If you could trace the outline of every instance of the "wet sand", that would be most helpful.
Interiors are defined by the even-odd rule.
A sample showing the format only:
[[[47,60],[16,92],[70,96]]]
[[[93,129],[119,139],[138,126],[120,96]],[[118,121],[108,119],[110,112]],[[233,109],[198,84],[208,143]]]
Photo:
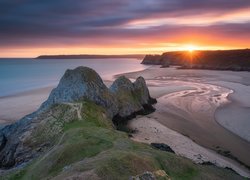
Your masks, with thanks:
[[[235,83],[244,86],[248,89],[250,74],[249,72],[237,72],[198,70],[176,70],[172,68],[163,69],[156,67],[151,67],[153,68],[138,72],[125,74],[128,78],[134,78],[140,75],[146,78],[150,89],[153,87],[154,91],[153,96],[158,98],[158,102],[156,105],[156,111],[158,117],[155,120],[163,125],[188,137],[198,144],[227,156],[233,159],[236,159],[248,166],[250,165],[250,158],[249,154],[250,150],[250,144],[247,138],[249,134],[250,124],[248,124],[250,119],[246,120],[249,112],[247,108],[246,99],[250,99],[249,94],[240,87],[232,89],[231,86],[223,86],[228,83]],[[226,107],[239,103],[239,101],[243,101],[245,110],[243,112],[241,107],[230,109],[233,114],[237,114],[237,118],[235,120],[233,115],[229,119],[230,114],[221,112],[219,118],[217,113],[228,108]],[[162,89],[168,89],[169,86],[184,87],[192,88],[195,90],[182,90],[162,95]],[[228,124],[234,128],[234,130],[230,129]],[[157,87],[159,87],[159,92],[157,95]],[[238,93],[239,90],[245,91]]]
[[[51,91],[54,87],[55,86],[48,86],[50,87],[41,88],[28,91],[9,96],[0,97],[0,126],[6,125],[15,122],[25,116],[37,110],[40,106],[48,97]],[[110,86],[112,82],[109,80],[107,80],[103,82],[108,86]]]
[[[0,97],[0,124],[4,125],[13,123],[14,122],[20,119],[26,115],[31,113],[38,109],[40,107],[41,103],[47,99],[50,92],[53,88],[54,87],[45,87],[47,88],[42,88],[20,93],[10,96]]]

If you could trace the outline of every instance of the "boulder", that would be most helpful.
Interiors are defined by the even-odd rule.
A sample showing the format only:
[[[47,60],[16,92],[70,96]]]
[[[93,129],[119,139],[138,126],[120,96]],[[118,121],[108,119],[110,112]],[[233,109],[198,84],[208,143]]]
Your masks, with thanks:
[[[152,172],[149,172],[147,171],[139,175],[130,177],[129,179],[132,180],[156,180],[156,178]]]
[[[151,143],[151,146],[162,151],[165,151],[170,152],[175,154],[175,153],[170,146],[167,145],[163,143]]]

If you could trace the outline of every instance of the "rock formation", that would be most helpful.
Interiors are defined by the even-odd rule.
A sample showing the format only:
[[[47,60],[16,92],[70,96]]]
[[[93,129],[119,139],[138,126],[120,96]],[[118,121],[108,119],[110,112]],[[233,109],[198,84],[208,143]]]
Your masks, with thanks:
[[[151,146],[155,148],[160,150],[165,151],[172,153],[174,153],[175,155],[175,153],[170,146],[167,145],[163,143],[151,143]]]
[[[83,107],[84,102],[91,102],[103,108],[103,117],[107,117],[106,119],[114,119],[115,126],[121,121],[125,120],[139,112],[152,112],[154,109],[151,104],[156,102],[156,100],[151,98],[144,79],[140,77],[133,83],[128,79],[124,77],[118,78],[113,84],[110,89],[106,87],[101,78],[94,70],[86,67],[79,67],[73,70],[67,70],[61,79],[57,87],[53,89],[49,97],[41,106],[37,111],[23,118],[17,122],[11,125],[9,125],[0,130],[0,168],[9,168],[26,162],[38,156],[45,151],[55,145],[62,133],[66,124],[76,120],[77,119],[84,120],[85,110]],[[119,122],[115,121],[119,118]]]
[[[53,89],[47,101],[43,103],[40,109],[45,109],[49,107],[54,104],[69,102],[73,102],[87,100],[92,101],[98,105],[100,105],[107,109],[110,117],[113,117],[118,112],[117,101],[116,97],[112,94],[103,82],[101,78],[94,70],[87,67],[79,67],[73,70],[67,70],[64,75],[61,79],[57,87]]]
[[[124,122],[128,119],[134,118],[136,114],[147,114],[154,111],[152,104],[156,103],[156,100],[150,97],[148,89],[145,82],[144,78],[140,77],[139,76],[133,84],[130,80],[123,76],[122,76],[115,80],[114,82],[110,88],[111,92],[117,97],[118,103],[118,107],[119,111],[113,119],[113,123],[118,124]]]

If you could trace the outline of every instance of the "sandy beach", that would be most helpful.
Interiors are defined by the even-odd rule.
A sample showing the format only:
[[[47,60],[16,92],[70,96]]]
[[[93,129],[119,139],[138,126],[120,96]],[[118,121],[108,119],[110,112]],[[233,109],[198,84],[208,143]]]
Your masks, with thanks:
[[[10,96],[0,97],[0,123],[5,125],[6,124],[10,124],[18,120],[24,116],[37,110],[41,104],[41,103],[47,99],[50,92],[53,88],[54,87],[45,87],[47,88],[42,88],[20,93]]]
[[[241,162],[249,166],[250,162],[249,154],[250,150],[249,132],[250,122],[248,118],[250,116],[249,112],[250,105],[248,101],[250,97],[249,89],[250,79],[250,73],[246,72],[215,71],[203,70],[177,70],[174,68],[159,68],[159,66],[153,66],[145,70],[126,74],[125,75],[132,80],[141,75],[146,79],[150,92],[153,97],[157,98],[158,102],[155,106],[156,112],[146,117],[139,117],[129,123],[130,127],[139,131],[134,136],[134,140],[146,143],[157,142],[165,143],[171,146],[178,154],[191,159],[198,163],[209,161],[221,167],[229,167],[244,176],[250,177],[250,171],[232,158],[236,158]],[[2,125],[9,124],[16,121],[25,115],[35,111],[48,96],[53,87],[48,87],[17,94],[13,96],[0,97],[0,122]],[[108,81],[104,83],[108,86],[112,83]],[[229,158],[221,155],[222,154],[229,156]]]
[[[249,105],[247,101],[249,98],[249,81],[246,77],[250,77],[250,73],[246,72],[215,71],[203,70],[176,70],[173,68],[164,69],[154,66],[146,70],[138,72],[126,74],[126,76],[132,79],[140,75],[146,78],[152,95],[158,99],[156,106],[156,112],[149,118],[151,122],[156,122],[189,138],[194,143],[212,151],[218,160],[207,156],[205,150],[203,153],[204,157],[208,158],[210,162],[218,161],[222,162],[219,158],[226,156],[230,157],[229,161],[235,165],[226,166],[231,168],[238,172],[235,166],[239,167],[238,163],[231,159],[236,159],[248,166],[250,165],[249,150],[250,152],[249,133]],[[139,141],[146,142],[144,138],[139,138],[146,136],[151,137],[149,128],[141,128],[145,123],[136,123],[136,121],[131,121],[131,127],[140,129],[138,134],[134,138]],[[169,144],[173,144],[180,147],[175,138],[171,138],[166,142],[167,135],[158,139],[157,142],[161,141]],[[181,154],[196,161],[196,157],[191,158],[188,154],[194,150],[182,148]],[[168,86],[172,90],[168,92]],[[164,89],[166,89],[166,93],[164,96]],[[245,171],[249,174],[249,169]],[[141,137],[140,133],[144,134]]]

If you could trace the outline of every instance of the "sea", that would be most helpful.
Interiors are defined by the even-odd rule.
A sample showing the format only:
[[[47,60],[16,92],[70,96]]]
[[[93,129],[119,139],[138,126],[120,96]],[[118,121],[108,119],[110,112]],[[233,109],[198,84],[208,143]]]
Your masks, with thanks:
[[[140,64],[141,60],[137,59],[129,58],[123,58],[119,59],[115,59],[0,59],[0,97],[12,95],[31,90],[52,86],[56,86],[66,70],[69,69],[73,69],[79,66],[86,66],[94,69],[105,80],[113,80],[114,76],[115,75],[123,73],[142,70],[148,66]]]

